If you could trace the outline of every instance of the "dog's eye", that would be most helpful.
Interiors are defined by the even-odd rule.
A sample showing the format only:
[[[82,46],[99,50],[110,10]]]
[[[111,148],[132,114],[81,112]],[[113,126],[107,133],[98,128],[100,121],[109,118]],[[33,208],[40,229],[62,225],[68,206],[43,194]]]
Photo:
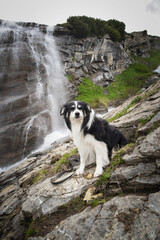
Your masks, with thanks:
[[[73,106],[69,109],[72,111],[76,110],[75,109],[75,107]]]
[[[81,110],[82,110],[82,106],[78,106],[78,109]]]

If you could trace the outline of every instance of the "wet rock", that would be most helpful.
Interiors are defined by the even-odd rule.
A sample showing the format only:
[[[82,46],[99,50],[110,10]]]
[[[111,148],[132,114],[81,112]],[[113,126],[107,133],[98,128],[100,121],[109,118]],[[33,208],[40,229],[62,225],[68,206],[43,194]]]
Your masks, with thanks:
[[[13,194],[9,196],[7,193],[7,198],[3,199],[3,201],[0,208],[0,215],[4,215],[8,214],[7,215],[11,214],[14,210],[15,209],[21,204],[21,200],[24,195],[24,194],[23,190],[20,190],[13,193]]]

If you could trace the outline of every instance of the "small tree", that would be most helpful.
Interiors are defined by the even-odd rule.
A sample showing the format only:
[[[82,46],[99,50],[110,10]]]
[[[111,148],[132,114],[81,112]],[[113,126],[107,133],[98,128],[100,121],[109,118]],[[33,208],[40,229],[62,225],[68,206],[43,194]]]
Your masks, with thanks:
[[[67,19],[67,23],[69,24],[70,28],[70,29],[76,37],[80,38],[84,38],[90,36],[96,35],[97,36],[103,36],[107,33],[108,33],[113,41],[121,41],[124,39],[125,35],[125,24],[116,20],[112,19],[114,20],[105,21],[100,19],[95,19],[90,17],[82,16],[72,16]]]
[[[72,25],[73,29],[73,33],[76,37],[80,38],[84,38],[89,36],[90,34],[90,30],[88,24],[84,22],[79,18],[81,17],[70,17],[67,21],[68,23]]]
[[[125,39],[125,24],[124,23],[114,19],[110,20],[107,21],[108,25],[117,30],[120,34],[121,40],[120,38],[121,41]]]

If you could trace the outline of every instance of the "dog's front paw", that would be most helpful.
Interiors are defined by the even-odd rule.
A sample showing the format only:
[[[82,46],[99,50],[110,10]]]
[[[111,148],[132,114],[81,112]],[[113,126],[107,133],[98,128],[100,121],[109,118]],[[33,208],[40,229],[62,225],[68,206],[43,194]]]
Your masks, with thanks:
[[[96,169],[94,173],[94,177],[98,177],[98,176],[102,175],[103,171],[103,169]]]
[[[76,175],[80,175],[84,173],[84,168],[79,167],[76,171],[75,173]]]

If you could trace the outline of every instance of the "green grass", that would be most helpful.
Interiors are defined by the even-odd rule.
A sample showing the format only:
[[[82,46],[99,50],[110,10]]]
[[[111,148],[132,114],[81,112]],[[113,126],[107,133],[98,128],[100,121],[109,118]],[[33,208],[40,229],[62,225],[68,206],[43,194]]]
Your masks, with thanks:
[[[151,120],[155,115],[156,114],[152,114],[150,115],[146,118],[141,118],[140,121],[141,126],[145,125],[147,122],[151,121]]]
[[[62,156],[60,160],[56,161],[56,170],[55,168],[54,172],[58,172],[61,168],[62,170],[64,166],[68,166],[69,163],[68,158],[69,157],[72,155],[76,154],[77,153],[77,149],[76,148],[74,149],[69,153],[66,153]]]
[[[149,76],[153,75],[152,71],[156,69],[160,64],[160,50],[156,50],[158,51],[154,51],[150,52],[150,56],[149,58],[145,58],[135,57],[134,55],[134,64],[132,64],[125,70],[119,75],[115,76],[115,82],[107,88],[108,95],[108,99],[112,102],[113,102],[118,99],[121,100],[134,95],[143,87],[145,82]]]
[[[136,62],[140,62],[146,65],[150,71],[152,71],[156,69],[160,64],[160,50],[156,49],[158,50],[151,51],[150,53],[150,57],[148,58],[142,58],[134,56],[133,57],[134,61]]]
[[[47,170],[45,169],[43,169],[39,171],[36,175],[37,176],[34,176],[32,180],[32,184],[34,184],[41,180],[46,176],[47,172]]]
[[[109,183],[112,171],[113,172],[115,168],[115,167],[125,162],[123,161],[122,157],[123,153],[119,151],[114,157],[110,163],[110,164],[109,168],[108,166],[105,172],[100,176],[96,184],[96,186],[102,185],[103,183],[107,183],[107,182]]]
[[[90,206],[95,207],[99,205],[100,204],[102,204],[106,202],[106,200],[105,199],[101,199],[97,198],[98,199],[93,199],[91,200],[89,205],[92,205]]]
[[[132,96],[136,94],[143,86],[147,78],[152,75],[151,70],[150,72],[145,64],[141,64],[135,63],[136,64],[131,64],[127,69],[122,72],[122,74],[115,76],[115,82],[107,88],[108,95],[108,99],[112,102],[118,99],[121,100],[130,96]]]
[[[107,106],[107,97],[104,93],[104,89],[101,87],[96,85],[88,78],[83,78],[81,83],[78,88],[78,95],[77,100],[83,101],[88,103],[94,108],[102,106]]]
[[[36,233],[36,230],[34,226],[34,221],[32,220],[29,224],[27,230],[26,229],[25,239],[28,239]]]
[[[147,134],[149,134],[153,132],[155,130],[160,126],[160,123],[158,122],[157,122],[153,123],[153,124],[149,130],[148,129]]]
[[[67,212],[69,212],[73,210],[79,211],[81,209],[85,206],[85,203],[83,199],[84,199],[84,195],[83,194],[81,195],[76,198],[72,200],[68,203],[62,206],[66,209]]]

